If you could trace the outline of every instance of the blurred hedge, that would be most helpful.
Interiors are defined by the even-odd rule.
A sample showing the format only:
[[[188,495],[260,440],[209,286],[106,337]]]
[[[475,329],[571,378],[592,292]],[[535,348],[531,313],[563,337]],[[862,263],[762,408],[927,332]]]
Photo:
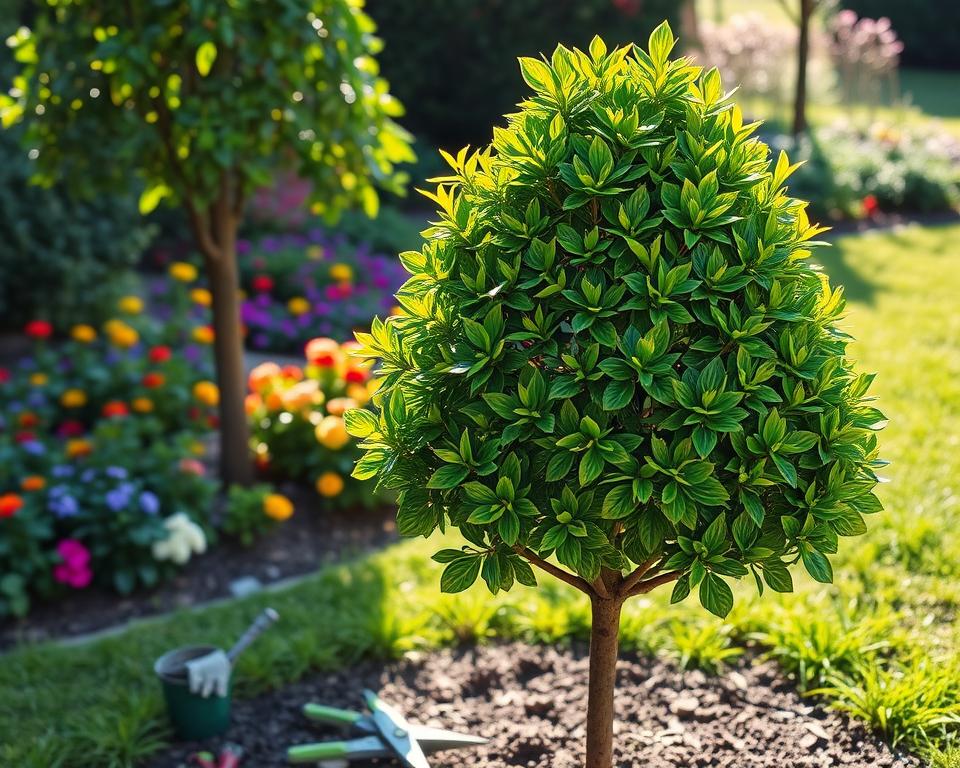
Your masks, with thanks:
[[[516,59],[520,55],[535,56],[544,51],[552,51],[557,43],[585,48],[594,34],[600,34],[609,45],[633,41],[644,43],[650,31],[665,18],[676,28],[677,0],[419,0],[410,3],[399,0],[367,0],[367,10],[378,24],[378,34],[386,44],[379,57],[383,74],[390,82],[392,91],[404,104],[408,113],[402,121],[406,127],[442,147],[454,150],[465,144],[482,145],[490,141],[492,125],[503,123],[502,114],[512,111],[528,89],[521,79]]]
[[[854,11],[860,16],[873,18],[888,17],[905,46],[901,59],[903,65],[937,68],[960,69],[960,0],[843,0],[843,6]]]

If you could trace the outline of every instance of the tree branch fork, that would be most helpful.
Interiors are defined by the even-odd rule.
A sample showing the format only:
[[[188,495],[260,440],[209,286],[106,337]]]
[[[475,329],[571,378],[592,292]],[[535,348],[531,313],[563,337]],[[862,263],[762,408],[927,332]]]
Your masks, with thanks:
[[[675,581],[682,575],[680,571],[661,571],[666,559],[656,556],[652,557],[640,564],[627,575],[612,569],[602,569],[600,576],[592,582],[557,565],[544,559],[528,548],[518,545],[513,550],[534,566],[568,584],[587,595],[593,600],[610,600],[621,603],[630,598],[647,593],[660,586]]]

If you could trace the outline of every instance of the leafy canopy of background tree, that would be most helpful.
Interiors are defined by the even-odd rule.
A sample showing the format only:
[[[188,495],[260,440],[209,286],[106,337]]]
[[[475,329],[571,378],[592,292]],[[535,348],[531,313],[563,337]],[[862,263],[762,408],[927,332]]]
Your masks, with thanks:
[[[313,183],[313,203],[328,214],[359,203],[371,214],[377,210],[376,186],[399,192],[404,180],[394,164],[412,159],[406,133],[390,119],[402,113],[399,103],[389,94],[373,56],[379,49],[371,21],[354,3],[341,0],[142,0],[138,2],[71,0],[48,0],[48,8],[39,12],[33,31],[23,29],[10,40],[22,69],[9,96],[1,97],[0,110],[5,126],[25,116],[29,117],[29,140],[38,151],[37,176],[46,183],[63,176],[82,190],[125,186],[133,169],[143,177],[142,211],[151,210],[162,198],[184,202],[194,214],[219,195],[222,170],[233,174],[241,199],[252,189],[268,183],[279,164],[288,164]]]
[[[808,223],[804,202],[789,197],[783,184],[793,168],[782,153],[775,163],[722,89],[718,74],[668,57],[675,41],[665,24],[652,34],[648,52],[628,47],[609,51],[598,37],[586,53],[559,46],[549,59],[521,58],[522,77],[534,92],[482,151],[446,156],[454,171],[429,196],[440,208],[421,251],[400,254],[412,276],[396,297],[404,311],[358,336],[366,355],[381,359],[380,414],[353,410],[347,422],[366,450],[354,473],[398,491],[400,532],[424,536],[452,524],[469,543],[438,552],[444,591],[461,591],[481,576],[493,592],[535,582],[530,562],[590,592],[622,599],[674,580],[674,602],[696,589],[705,608],[723,617],[734,601],[727,579],[754,575],[758,589],[792,590],[789,566],[800,561],[818,581],[829,582],[839,537],[864,533],[864,515],[881,509],[874,493],[879,412],[868,404],[869,375],[856,375],[844,355],[848,339],[835,325],[844,307],[843,295],[807,262],[819,228]]]

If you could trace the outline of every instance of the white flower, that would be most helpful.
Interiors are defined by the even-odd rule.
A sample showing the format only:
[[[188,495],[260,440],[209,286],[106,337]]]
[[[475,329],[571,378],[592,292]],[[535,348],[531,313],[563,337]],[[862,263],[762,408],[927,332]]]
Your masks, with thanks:
[[[168,538],[153,543],[152,550],[153,557],[157,560],[168,560],[182,566],[191,559],[192,554],[202,554],[206,549],[207,542],[202,528],[195,523],[184,513],[180,512],[165,519],[164,525],[168,533]]]

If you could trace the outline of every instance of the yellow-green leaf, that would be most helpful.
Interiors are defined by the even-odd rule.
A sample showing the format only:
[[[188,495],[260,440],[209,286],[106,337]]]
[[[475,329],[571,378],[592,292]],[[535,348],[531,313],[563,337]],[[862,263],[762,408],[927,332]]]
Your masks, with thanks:
[[[196,53],[196,66],[199,73],[202,77],[206,77],[211,70],[217,56],[217,47],[212,41],[206,41],[199,46]]]

